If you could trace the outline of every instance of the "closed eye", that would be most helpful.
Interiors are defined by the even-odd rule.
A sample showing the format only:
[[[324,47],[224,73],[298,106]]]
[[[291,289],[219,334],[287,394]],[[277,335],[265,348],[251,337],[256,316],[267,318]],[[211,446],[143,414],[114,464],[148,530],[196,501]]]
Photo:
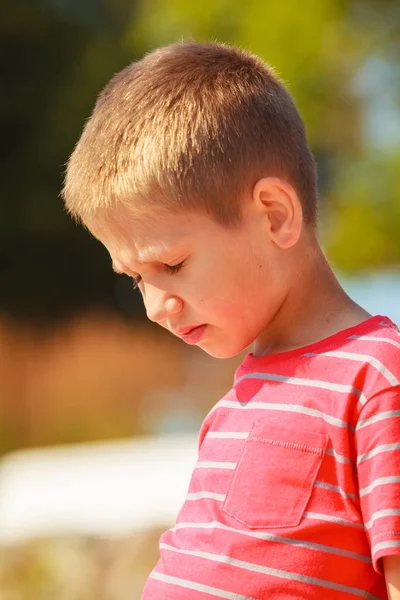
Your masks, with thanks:
[[[162,264],[162,268],[169,274],[173,274],[177,273],[181,270],[185,263],[185,261],[182,261],[176,265]],[[138,288],[141,281],[142,281],[142,277],[139,275],[135,276],[137,277],[133,277],[133,289],[137,289]]]
[[[163,267],[166,272],[170,274],[174,274],[180,271],[184,265],[185,263],[185,261],[183,261],[175,265],[163,264]]]

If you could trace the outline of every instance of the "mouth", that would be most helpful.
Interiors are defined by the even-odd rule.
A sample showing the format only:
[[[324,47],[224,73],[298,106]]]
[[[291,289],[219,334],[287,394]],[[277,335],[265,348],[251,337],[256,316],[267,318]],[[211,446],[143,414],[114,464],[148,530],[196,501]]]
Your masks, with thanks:
[[[187,343],[190,344],[195,344],[199,342],[203,335],[207,326],[206,323],[198,326],[192,326],[180,329],[175,333]]]

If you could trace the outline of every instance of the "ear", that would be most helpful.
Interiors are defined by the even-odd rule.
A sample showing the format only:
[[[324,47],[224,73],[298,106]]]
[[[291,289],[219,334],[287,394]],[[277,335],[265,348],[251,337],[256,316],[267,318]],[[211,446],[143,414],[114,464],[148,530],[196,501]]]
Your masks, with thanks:
[[[253,206],[259,214],[268,229],[269,236],[273,243],[280,248],[285,249],[293,247],[297,242],[300,236],[303,224],[303,216],[301,203],[293,187],[287,181],[274,177],[264,177],[255,184],[253,191]]]

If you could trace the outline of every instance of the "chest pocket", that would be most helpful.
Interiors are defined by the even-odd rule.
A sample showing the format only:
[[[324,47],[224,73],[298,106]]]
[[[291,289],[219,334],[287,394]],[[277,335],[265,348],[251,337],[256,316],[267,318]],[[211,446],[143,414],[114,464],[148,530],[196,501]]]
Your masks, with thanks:
[[[255,423],[244,447],[242,455],[237,465],[222,510],[249,528],[268,528],[293,527],[299,524],[311,495],[312,489],[325,452],[329,435],[319,433],[290,429],[268,424],[264,421]]]

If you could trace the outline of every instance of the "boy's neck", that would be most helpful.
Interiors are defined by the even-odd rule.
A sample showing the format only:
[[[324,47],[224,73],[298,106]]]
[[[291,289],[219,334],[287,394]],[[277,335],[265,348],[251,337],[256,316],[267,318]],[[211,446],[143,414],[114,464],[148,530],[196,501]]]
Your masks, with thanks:
[[[322,340],[343,330],[357,325],[372,316],[351,299],[342,288],[331,269],[318,244],[312,250],[307,261],[303,261],[303,267],[296,278],[297,283],[292,288],[273,319],[264,332],[255,340],[252,351],[255,356],[279,353],[297,349]]]

